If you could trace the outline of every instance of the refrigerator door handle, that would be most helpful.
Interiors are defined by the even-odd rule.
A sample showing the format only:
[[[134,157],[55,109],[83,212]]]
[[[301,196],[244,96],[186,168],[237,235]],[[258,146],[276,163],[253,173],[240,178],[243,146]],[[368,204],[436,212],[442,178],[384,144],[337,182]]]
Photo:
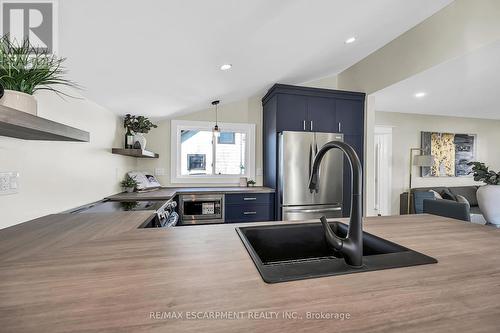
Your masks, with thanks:
[[[309,176],[311,175],[312,169],[314,162],[316,156],[318,151],[316,137],[316,133],[314,133],[313,144],[314,144],[314,148],[313,148],[311,143],[312,154],[312,158],[310,162],[310,169]],[[314,193],[318,193],[319,189],[320,188],[316,188],[314,191]]]
[[[313,153],[312,144],[310,144],[309,151],[309,158],[308,163],[309,161],[308,177],[310,178],[312,170],[312,166],[314,155],[313,157]]]
[[[290,213],[317,213],[335,211],[340,211],[343,209],[340,207],[330,207],[332,208],[314,209],[291,209],[287,211]]]

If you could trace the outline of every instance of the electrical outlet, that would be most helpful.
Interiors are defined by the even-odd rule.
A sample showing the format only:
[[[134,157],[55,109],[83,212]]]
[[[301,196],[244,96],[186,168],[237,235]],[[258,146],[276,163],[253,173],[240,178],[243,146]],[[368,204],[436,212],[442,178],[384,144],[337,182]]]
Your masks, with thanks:
[[[155,176],[164,176],[165,174],[165,169],[163,168],[155,168],[154,171]]]
[[[0,195],[2,195],[13,194],[18,193],[18,183],[19,173],[17,172],[0,172]]]

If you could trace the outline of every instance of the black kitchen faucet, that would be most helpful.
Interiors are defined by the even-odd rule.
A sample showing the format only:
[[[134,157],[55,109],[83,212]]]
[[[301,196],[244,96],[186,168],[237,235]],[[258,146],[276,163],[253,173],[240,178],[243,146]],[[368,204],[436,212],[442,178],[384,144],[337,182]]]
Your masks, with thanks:
[[[362,173],[360,160],[353,148],[349,145],[343,142],[337,141],[332,141],[327,143],[319,150],[314,159],[312,170],[309,182],[309,188],[311,192],[318,191],[319,168],[323,157],[329,150],[335,148],[339,149],[346,155],[351,167],[352,187],[351,210],[351,214],[348,232],[346,237],[342,238],[336,235],[335,231],[329,225],[325,216],[321,217],[321,221],[327,242],[336,250],[342,253],[347,264],[356,267],[362,267],[363,249],[362,209],[361,196],[362,198]]]

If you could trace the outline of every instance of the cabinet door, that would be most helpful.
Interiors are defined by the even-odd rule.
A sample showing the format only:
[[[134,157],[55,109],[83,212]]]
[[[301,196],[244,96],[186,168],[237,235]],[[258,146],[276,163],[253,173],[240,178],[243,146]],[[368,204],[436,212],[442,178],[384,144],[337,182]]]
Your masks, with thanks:
[[[326,133],[338,132],[338,129],[335,112],[335,100],[331,98],[317,97],[308,97],[307,113],[306,130],[314,132],[328,132]]]
[[[254,193],[248,192],[250,193],[225,194],[225,205],[234,204],[242,205],[247,204],[268,204],[270,205],[274,203],[274,193]]]
[[[337,99],[335,104],[336,120],[338,122],[337,126],[341,133],[348,135],[363,135],[364,131],[364,102],[359,100]]]
[[[226,205],[225,218],[225,223],[249,222],[270,221],[274,221],[274,205],[262,204],[245,204],[243,205]]]
[[[280,94],[278,97],[277,114],[277,132],[284,131],[302,131],[307,130],[306,124],[307,112],[307,97],[299,95]]]

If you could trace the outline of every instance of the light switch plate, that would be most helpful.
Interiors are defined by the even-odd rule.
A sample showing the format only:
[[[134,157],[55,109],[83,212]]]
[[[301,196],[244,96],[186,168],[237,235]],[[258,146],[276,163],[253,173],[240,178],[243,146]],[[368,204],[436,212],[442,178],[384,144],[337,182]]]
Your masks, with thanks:
[[[18,181],[19,177],[19,173],[17,172],[0,172],[0,195],[5,195],[18,193],[19,187]]]
[[[262,176],[263,174],[263,169],[261,168],[257,168],[256,171],[256,176]]]

